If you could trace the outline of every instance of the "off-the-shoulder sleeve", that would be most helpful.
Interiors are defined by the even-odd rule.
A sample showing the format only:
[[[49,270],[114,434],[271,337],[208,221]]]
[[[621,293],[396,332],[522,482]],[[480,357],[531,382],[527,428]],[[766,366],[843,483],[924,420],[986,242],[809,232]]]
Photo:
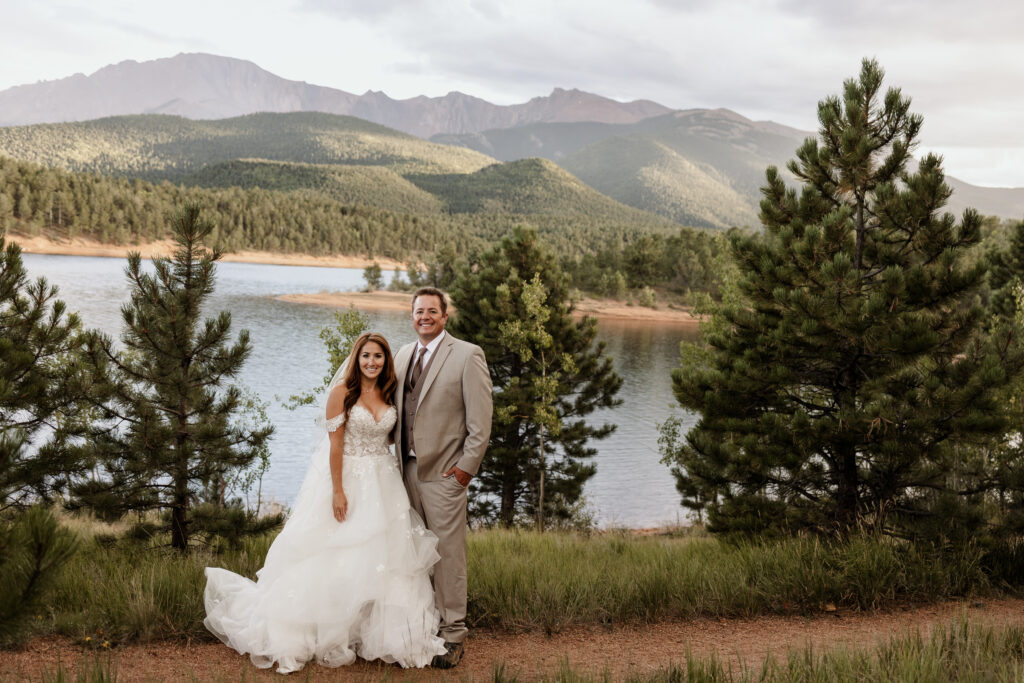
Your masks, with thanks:
[[[337,431],[340,426],[345,422],[345,413],[343,412],[332,418],[326,420],[326,427],[328,432],[333,432]]]

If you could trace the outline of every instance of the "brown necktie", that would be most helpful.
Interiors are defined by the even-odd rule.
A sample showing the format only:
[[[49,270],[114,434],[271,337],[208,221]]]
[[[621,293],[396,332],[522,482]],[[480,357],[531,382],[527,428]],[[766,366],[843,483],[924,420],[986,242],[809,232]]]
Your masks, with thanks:
[[[419,355],[413,369],[411,377],[411,385],[414,389],[423,370],[423,358],[427,351],[427,347],[423,347],[420,351]]]

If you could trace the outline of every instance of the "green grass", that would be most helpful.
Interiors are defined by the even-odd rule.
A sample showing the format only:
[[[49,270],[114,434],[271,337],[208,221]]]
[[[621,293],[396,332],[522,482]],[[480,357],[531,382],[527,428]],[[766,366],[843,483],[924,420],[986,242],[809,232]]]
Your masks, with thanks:
[[[958,553],[938,553],[880,538],[859,537],[847,542],[828,543],[814,538],[732,544],[702,536],[641,538],[624,534],[582,535],[493,530],[471,534],[469,539],[470,615],[477,623],[508,628],[542,628],[553,632],[571,624],[646,621],[676,618],[746,616],[768,613],[803,613],[832,608],[874,609],[909,602],[924,602],[992,592],[992,583],[981,564],[981,554],[972,547]]]
[[[468,539],[469,617],[471,625],[511,629],[540,629],[553,633],[571,625],[649,622],[670,619],[812,613],[835,607],[863,610],[997,593],[1005,587],[989,574],[977,549],[940,553],[877,538],[861,537],[844,543],[805,538],[768,542],[729,543],[697,533],[683,536],[636,537],[626,533],[587,534],[486,530],[472,532]],[[117,529],[101,532],[80,523],[73,527],[83,537],[80,552],[70,561],[34,623],[38,634],[62,634],[84,642],[144,642],[163,639],[212,639],[203,626],[204,567],[221,566],[252,578],[263,562],[271,538],[262,536],[235,550],[198,550],[184,557],[168,548],[134,544]],[[1005,559],[1007,567],[1020,565],[1019,553]]]
[[[165,639],[212,639],[202,623],[205,616],[202,594],[205,584],[204,567],[221,566],[251,578],[262,565],[270,540],[268,536],[248,541],[240,549],[214,554],[209,551],[198,551],[183,556],[169,548],[142,546],[100,535],[88,540],[77,556],[70,561],[48,603],[48,611],[42,615],[40,627],[47,631],[94,643],[144,642]]]

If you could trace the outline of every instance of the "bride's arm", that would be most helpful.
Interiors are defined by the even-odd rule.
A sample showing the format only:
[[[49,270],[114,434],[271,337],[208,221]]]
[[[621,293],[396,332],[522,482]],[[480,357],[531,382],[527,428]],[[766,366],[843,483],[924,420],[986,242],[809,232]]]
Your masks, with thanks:
[[[327,419],[330,444],[330,454],[329,458],[333,493],[332,505],[335,518],[339,523],[344,521],[347,511],[347,499],[343,489],[342,472],[345,428],[344,421],[344,400],[346,392],[345,384],[339,384],[331,390],[326,404],[325,415]],[[337,420],[341,418],[337,427],[332,430],[332,420]]]

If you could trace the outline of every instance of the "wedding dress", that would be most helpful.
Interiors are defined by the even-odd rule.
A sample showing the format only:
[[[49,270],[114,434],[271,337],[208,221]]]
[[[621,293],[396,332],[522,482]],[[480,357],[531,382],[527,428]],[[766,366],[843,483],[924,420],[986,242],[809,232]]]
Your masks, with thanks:
[[[348,503],[346,519],[340,523],[333,517],[328,430],[336,429],[345,416],[323,423],[306,476],[285,526],[271,546],[256,582],[223,569],[208,567],[204,599],[207,616],[203,624],[227,645],[250,656],[255,666],[268,669],[276,660],[280,673],[296,671],[311,659],[331,668],[352,663],[357,656],[413,667],[427,666],[435,655],[445,653],[442,639],[436,636],[439,622],[429,575],[437,558],[437,540],[411,509],[396,460],[386,440],[398,417],[394,407],[388,407],[379,423],[370,411],[357,404],[350,411],[344,437],[343,483]]]

